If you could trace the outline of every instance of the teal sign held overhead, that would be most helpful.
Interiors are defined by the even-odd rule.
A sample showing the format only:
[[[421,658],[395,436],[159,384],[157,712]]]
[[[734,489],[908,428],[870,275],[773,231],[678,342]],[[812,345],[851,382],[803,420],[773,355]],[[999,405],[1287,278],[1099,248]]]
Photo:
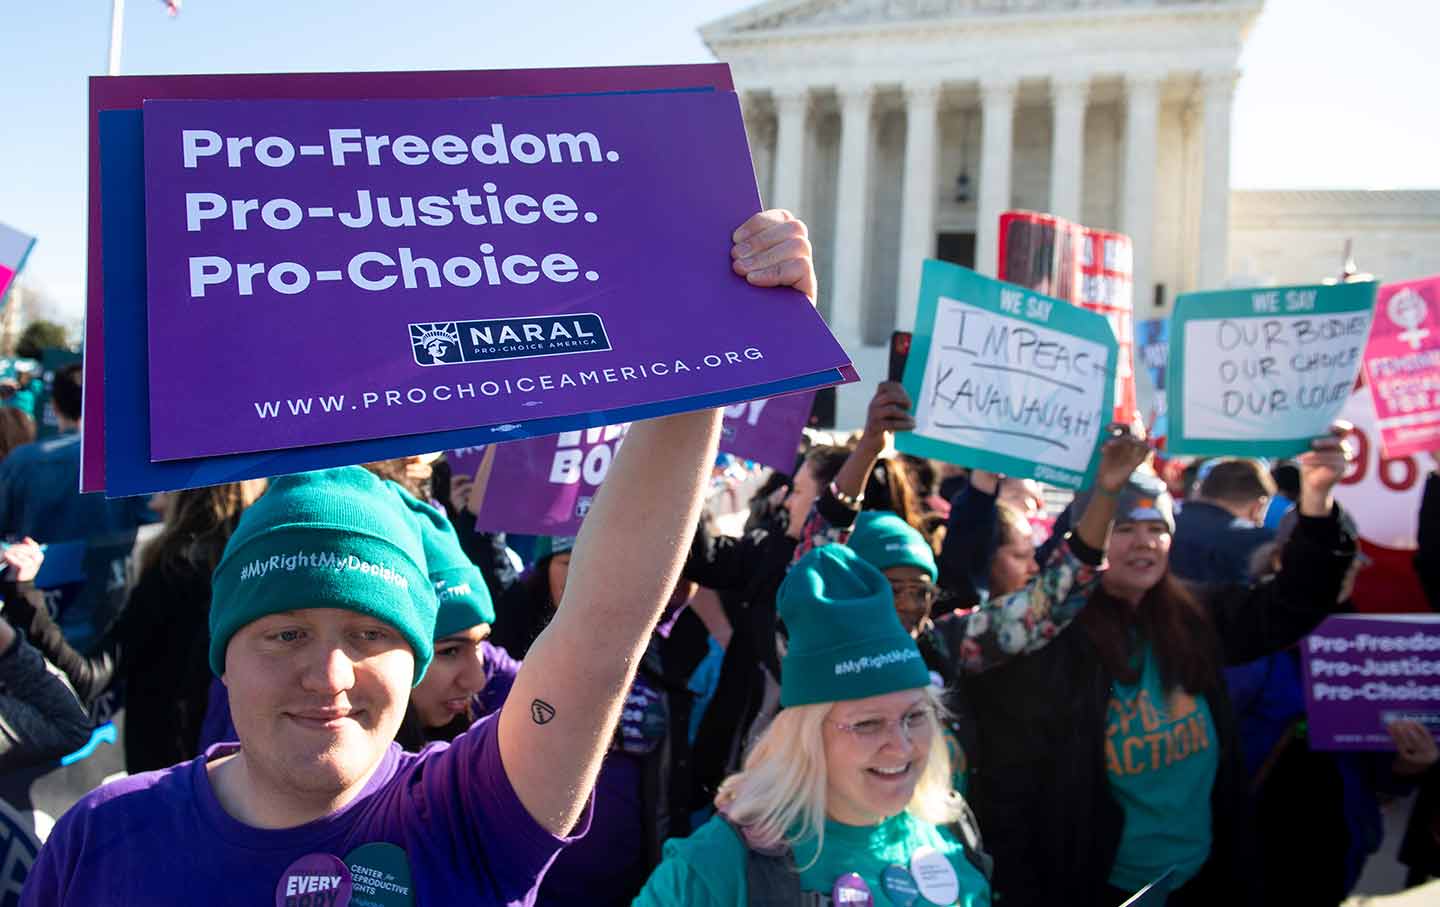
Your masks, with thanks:
[[[1167,450],[1173,454],[1287,457],[1308,450],[1312,439],[1325,433],[1350,396],[1360,368],[1369,334],[1377,284],[1365,283],[1247,289],[1184,294],[1178,297],[1172,319],[1170,359],[1166,382],[1169,424]]]
[[[956,265],[930,260],[924,263],[917,321],[903,382],[915,405],[916,430],[896,436],[899,451],[1075,489],[1087,486],[1098,461],[1099,442],[1112,413],[1117,342],[1106,319],[1071,304],[983,276]]]

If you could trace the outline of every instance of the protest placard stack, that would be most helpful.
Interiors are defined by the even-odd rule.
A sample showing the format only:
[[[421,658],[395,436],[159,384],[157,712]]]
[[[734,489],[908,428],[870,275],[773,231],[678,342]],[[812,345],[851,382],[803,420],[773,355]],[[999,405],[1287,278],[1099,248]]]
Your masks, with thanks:
[[[587,430],[675,412],[772,398],[842,382],[852,374],[847,356],[800,293],[780,297],[749,286],[730,269],[731,232],[761,207],[736,96],[726,66],[406,74],[156,77],[95,80],[91,89],[90,268],[86,335],[86,434],[81,486],[119,496]]]

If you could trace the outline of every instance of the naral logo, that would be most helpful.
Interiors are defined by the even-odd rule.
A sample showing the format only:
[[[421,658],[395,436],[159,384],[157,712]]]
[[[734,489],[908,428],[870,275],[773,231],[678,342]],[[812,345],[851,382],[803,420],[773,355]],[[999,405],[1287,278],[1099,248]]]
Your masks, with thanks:
[[[600,315],[592,313],[580,313],[564,316],[535,316],[428,324],[409,324],[410,338],[415,361],[422,366],[483,362],[518,358],[541,357],[610,350],[611,346]]]
[[[409,325],[413,354],[417,363],[423,365],[462,363],[459,335],[456,323],[418,324]]]

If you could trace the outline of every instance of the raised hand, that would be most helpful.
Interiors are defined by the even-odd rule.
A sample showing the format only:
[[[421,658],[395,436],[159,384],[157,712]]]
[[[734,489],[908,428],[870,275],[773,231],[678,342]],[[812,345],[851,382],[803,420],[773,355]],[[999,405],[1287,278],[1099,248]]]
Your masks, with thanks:
[[[772,209],[755,214],[733,233],[732,269],[752,285],[763,287],[786,286],[801,290],[814,305],[818,289],[812,256],[812,249],[806,226],[787,210]]]
[[[1150,450],[1142,438],[1132,433],[1124,426],[1117,423],[1111,429],[1112,435],[1102,443],[1100,461],[1096,474],[1096,485],[1099,490],[1112,494],[1120,492],[1126,485],[1131,475],[1149,456]]]
[[[1333,508],[1333,489],[1344,475],[1350,462],[1355,456],[1353,448],[1344,437],[1353,429],[1349,423],[1337,420],[1331,426],[1328,434],[1314,440],[1310,451],[1297,458],[1301,476],[1301,492],[1299,504],[1301,514],[1309,516],[1327,516]]]

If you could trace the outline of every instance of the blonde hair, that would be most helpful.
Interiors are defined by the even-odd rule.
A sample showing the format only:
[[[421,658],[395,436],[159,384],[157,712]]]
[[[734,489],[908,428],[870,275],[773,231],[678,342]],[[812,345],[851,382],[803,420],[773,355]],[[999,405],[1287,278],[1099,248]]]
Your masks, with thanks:
[[[813,835],[816,839],[815,857],[801,871],[818,861],[823,845],[828,780],[822,727],[834,703],[815,703],[782,709],[746,756],[743,769],[724,780],[715,799],[716,807],[738,826],[744,827],[748,844],[762,850],[793,845]],[[944,712],[939,690],[926,686],[924,702],[931,708],[931,745],[907,811],[918,820],[944,826],[959,820],[964,803],[952,787],[950,756],[942,736],[941,717]]]

